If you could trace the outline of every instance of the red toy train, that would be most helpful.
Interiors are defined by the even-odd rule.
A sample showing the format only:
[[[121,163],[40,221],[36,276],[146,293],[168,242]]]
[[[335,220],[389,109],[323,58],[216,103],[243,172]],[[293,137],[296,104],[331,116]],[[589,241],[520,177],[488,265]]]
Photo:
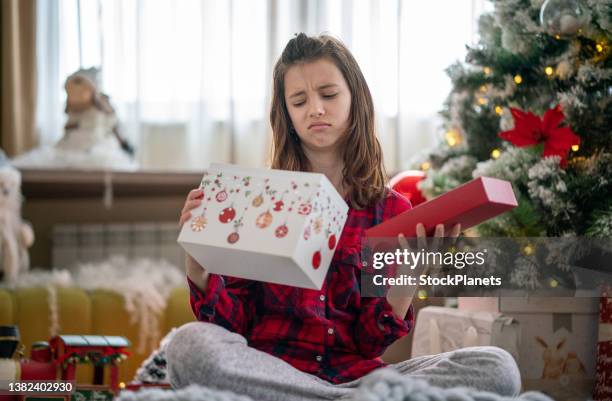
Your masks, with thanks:
[[[32,345],[30,359],[11,359],[19,342],[19,333],[16,326],[0,326],[0,381],[5,385],[10,382],[34,380],[43,381],[52,381],[56,380],[75,381],[77,364],[82,363],[89,363],[94,365],[93,384],[102,386],[104,378],[104,367],[110,366],[110,388],[116,395],[119,390],[119,363],[129,355],[126,349],[131,345],[125,337],[115,336],[83,335],[61,335],[51,338],[49,342],[37,342]],[[0,396],[0,401],[20,399],[13,396]],[[5,394],[7,389],[0,389]]]

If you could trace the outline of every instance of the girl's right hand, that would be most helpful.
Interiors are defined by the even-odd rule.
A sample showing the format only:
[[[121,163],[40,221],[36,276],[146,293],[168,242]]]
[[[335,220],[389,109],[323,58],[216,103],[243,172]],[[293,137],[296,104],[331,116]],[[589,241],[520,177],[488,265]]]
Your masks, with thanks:
[[[189,278],[202,292],[207,288],[208,275],[209,273],[194,259],[188,254],[186,256],[186,273]],[[191,218],[191,211],[201,205],[204,195],[203,190],[199,189],[194,189],[189,192],[180,216],[180,222],[179,220],[180,227]]]
[[[185,222],[191,218],[191,211],[201,205],[204,196],[203,189],[194,189],[189,192],[183,208],[181,212],[179,224],[181,228]]]

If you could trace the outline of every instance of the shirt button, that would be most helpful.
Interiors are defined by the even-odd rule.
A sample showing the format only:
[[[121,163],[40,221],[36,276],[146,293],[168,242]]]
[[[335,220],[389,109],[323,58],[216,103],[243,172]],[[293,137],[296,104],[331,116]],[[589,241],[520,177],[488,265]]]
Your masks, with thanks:
[[[321,301],[325,301],[325,295],[320,295],[320,297],[319,297]]]
[[[332,335],[334,333],[334,329],[333,328],[329,328],[327,332],[328,332],[328,334]]]
[[[322,357],[321,355],[317,355],[315,359],[319,362],[321,362],[323,358]]]

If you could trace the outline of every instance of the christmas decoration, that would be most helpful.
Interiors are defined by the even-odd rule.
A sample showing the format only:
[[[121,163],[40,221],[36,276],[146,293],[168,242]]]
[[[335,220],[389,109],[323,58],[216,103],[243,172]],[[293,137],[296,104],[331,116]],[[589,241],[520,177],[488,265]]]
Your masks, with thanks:
[[[21,188],[21,175],[18,170],[9,165],[1,149],[0,150],[0,227],[3,227],[0,231],[0,273],[2,273],[2,280],[9,283],[14,283],[19,274],[29,269],[29,259],[28,248],[34,243],[34,234],[30,224],[21,219],[21,205],[22,201]]]
[[[607,401],[612,400],[612,287],[605,287],[600,298],[599,321],[599,332],[597,350],[597,368],[596,387],[594,397],[594,401]]]
[[[512,0],[494,1],[492,12],[483,14],[478,21],[479,43],[467,48],[466,62],[453,64],[446,70],[452,81],[452,89],[441,113],[444,119],[439,146],[414,162],[413,167],[425,171],[428,175],[417,185],[427,198],[438,196],[476,177],[487,176],[508,180],[512,183],[519,205],[511,211],[477,226],[475,234],[492,237],[517,236],[609,236],[612,231],[612,208],[609,195],[612,191],[612,141],[609,133],[612,122],[612,51],[610,43],[612,28],[609,2],[550,0],[518,3]],[[461,133],[461,141],[457,144],[451,132]]]
[[[45,146],[37,148],[14,159],[14,164],[19,167],[29,168],[51,167],[49,168],[109,169],[134,170],[139,166],[133,158],[135,152],[133,147],[125,137],[121,134],[117,115],[111,104],[109,97],[101,91],[99,82],[100,70],[94,67],[87,69],[81,69],[68,76],[65,83],[67,101],[65,111],[68,117],[64,130],[64,135],[53,147]]]
[[[427,176],[423,171],[415,170],[410,170],[408,171],[402,172],[396,175],[390,180],[389,185],[391,188],[404,196],[410,201],[413,207],[414,207],[426,201],[426,200],[418,186],[418,184]]]
[[[540,14],[540,21],[543,27],[548,34],[556,38],[570,38],[579,33],[581,33],[588,19],[587,16],[585,6],[581,0],[546,0],[542,6]]]
[[[511,112],[515,122],[515,127],[511,130],[501,132],[499,136],[518,147],[530,146],[535,145],[540,143],[544,143],[543,157],[551,156],[555,155],[560,157],[562,167],[567,165],[566,157],[568,152],[574,146],[579,145],[581,139],[568,127],[558,127],[564,118],[564,116],[559,105],[553,109],[549,109],[544,115],[542,120],[530,112],[524,112],[518,109],[511,108]]]
[[[119,363],[127,358],[129,354],[125,349],[130,346],[129,341],[123,337],[114,336],[72,335],[60,335],[52,338],[49,343],[51,350],[51,354],[57,359],[53,362],[61,368],[61,380],[75,380],[77,363],[90,363],[94,365],[94,384],[102,385],[104,378],[104,366],[110,366],[110,389],[116,393],[119,391],[118,370]]]

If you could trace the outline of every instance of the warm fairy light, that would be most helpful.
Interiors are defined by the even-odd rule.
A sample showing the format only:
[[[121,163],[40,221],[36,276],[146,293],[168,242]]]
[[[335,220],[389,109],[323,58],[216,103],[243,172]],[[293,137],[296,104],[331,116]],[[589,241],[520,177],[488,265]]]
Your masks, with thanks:
[[[120,382],[119,384],[119,388],[124,389],[126,386],[125,382]]]
[[[549,283],[550,287],[552,288],[556,288],[558,285],[558,281],[554,279],[551,279]]]
[[[528,256],[532,255],[535,251],[534,245],[528,244],[524,246],[522,250],[524,254]]]
[[[517,84],[521,84],[523,80],[521,76],[521,75],[518,74],[514,76],[514,82]]]
[[[422,289],[418,291],[417,295],[420,300],[426,300],[428,298],[427,293],[425,290]]]
[[[485,74],[486,75],[490,75],[491,73],[491,68],[489,67],[484,67],[483,70]]]
[[[502,115],[503,111],[503,108],[499,105],[495,107],[495,111],[497,115]]]
[[[480,86],[479,90],[484,93],[487,92],[488,88],[487,85],[483,85],[481,86]]]
[[[572,148],[571,146],[572,151],[577,152],[579,149],[579,145],[575,144],[576,145],[572,145]]]
[[[556,36],[555,34],[555,39],[560,40],[561,38],[561,36],[557,34]]]
[[[477,101],[479,105],[484,105],[488,103],[486,102],[488,102],[486,98],[480,97],[477,100]]]
[[[545,69],[545,73],[548,77],[549,76],[553,75],[554,71],[553,67],[549,66],[548,65]]]
[[[460,143],[462,139],[460,134],[457,130],[453,129],[451,129],[445,133],[445,137],[447,144],[451,147],[452,147]]]
[[[429,162],[423,162],[421,165],[421,169],[422,171],[426,171],[430,169],[431,165]]]
[[[496,159],[500,157],[501,153],[502,152],[498,149],[493,149],[491,153],[491,157],[494,159]]]
[[[602,53],[604,49],[604,46],[602,44],[598,43],[596,45],[596,49],[598,53]]]

